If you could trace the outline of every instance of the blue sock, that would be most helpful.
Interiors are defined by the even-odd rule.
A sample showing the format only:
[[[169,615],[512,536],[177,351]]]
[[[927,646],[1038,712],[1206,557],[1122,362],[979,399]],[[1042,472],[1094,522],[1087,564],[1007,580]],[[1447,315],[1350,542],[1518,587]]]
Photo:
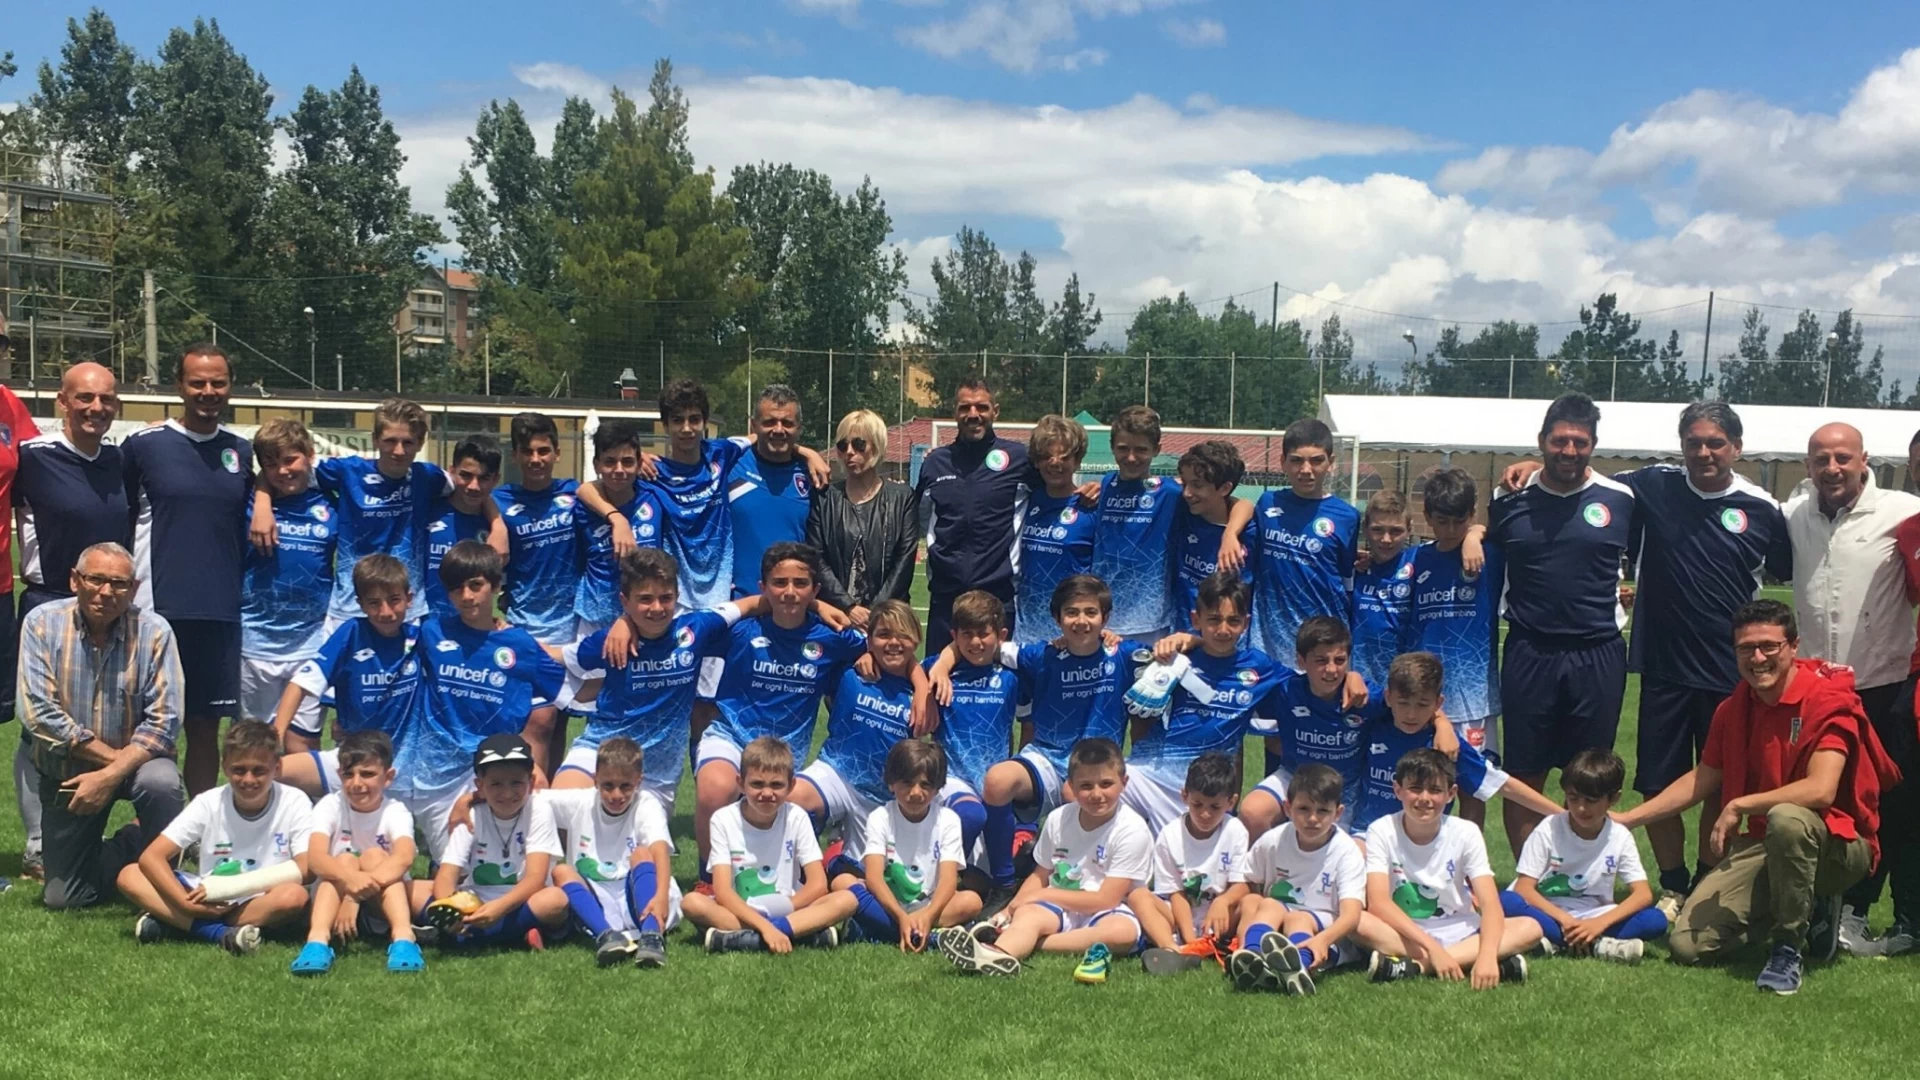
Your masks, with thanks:
[[[188,933],[193,937],[206,942],[219,945],[230,925],[218,920],[194,919],[191,924]]]
[[[963,837],[963,851],[972,851],[985,826],[988,814],[985,807],[978,799],[969,797],[957,797],[947,804],[960,819]],[[1009,849],[1011,844],[1011,835],[1008,839]]]
[[[1635,913],[1627,919],[1611,928],[1606,936],[1625,939],[1653,940],[1667,933],[1669,928],[1667,919],[1658,909],[1648,908]]]
[[[1274,932],[1275,928],[1269,924],[1261,923],[1254,923],[1248,930],[1244,936],[1243,947],[1250,950],[1258,950],[1261,942],[1267,934]]]
[[[1541,929],[1545,939],[1556,946],[1564,945],[1563,931],[1557,922],[1529,904],[1515,892],[1509,889],[1499,892],[1504,915],[1509,918],[1517,918],[1524,917],[1533,919]]]
[[[1304,964],[1308,967],[1312,966],[1314,959],[1314,955],[1312,950],[1304,947],[1304,943],[1311,939],[1311,935],[1304,932],[1295,932],[1288,935],[1288,940],[1297,946]]]
[[[658,933],[662,932],[662,927],[660,921],[654,916],[650,914],[641,918],[639,925],[639,929],[643,932]]]
[[[602,904],[593,889],[583,882],[577,881],[562,886],[574,915],[588,933],[596,939],[610,929]]]
[[[630,916],[640,923],[640,929],[644,931],[649,929],[644,923],[649,920],[655,921],[652,931],[658,931],[658,920],[649,915],[643,919],[641,915],[652,901],[658,884],[657,866],[649,860],[632,866],[625,878],[625,896]]]
[[[1012,847],[1016,826],[1016,819],[1011,805],[989,805],[985,806],[984,834],[989,868],[994,886],[1011,887],[1016,884],[1015,866]]]
[[[772,916],[769,921],[777,931],[790,938],[794,937],[794,932],[789,919],[785,916]]]
[[[853,918],[872,940],[885,943],[898,941],[900,928],[885,908],[864,884],[856,884],[849,890],[859,902]]]

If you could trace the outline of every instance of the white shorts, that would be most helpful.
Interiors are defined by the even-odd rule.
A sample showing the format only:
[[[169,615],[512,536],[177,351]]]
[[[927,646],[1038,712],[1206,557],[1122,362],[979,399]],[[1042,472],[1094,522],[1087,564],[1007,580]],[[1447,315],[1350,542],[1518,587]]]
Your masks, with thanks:
[[[791,915],[795,909],[791,896],[776,893],[745,899],[747,905],[769,918],[776,918]]]
[[[701,670],[696,689],[696,699],[702,701],[711,701],[715,697],[725,666],[724,659],[717,657],[708,657],[702,660]]]
[[[1037,905],[1053,913],[1058,921],[1058,929],[1052,933],[1063,933],[1090,927],[1109,918],[1122,918],[1131,924],[1134,932],[1134,944],[1121,950],[1119,955],[1126,956],[1138,951],[1144,932],[1137,915],[1130,909],[1124,906],[1111,908],[1092,914],[1069,912],[1049,902],[1039,901]]]
[[[1258,783],[1253,790],[1265,792],[1284,808],[1288,800],[1292,771],[1283,767]],[[1356,799],[1348,798],[1343,800],[1342,812],[1335,824],[1344,830],[1351,831],[1354,810],[1357,803]],[[1283,822],[1275,822],[1276,827]]]
[[[1182,795],[1182,783],[1170,782],[1149,770],[1129,768],[1122,802],[1146,819],[1150,834],[1157,837],[1167,824],[1181,817],[1187,811]]]
[[[591,635],[607,628],[611,623],[597,622],[577,618],[573,638],[571,643],[576,644],[583,641]]]
[[[418,794],[407,793],[394,796],[407,808],[414,818],[416,833],[423,842],[423,847],[429,858],[430,866],[437,867],[445,851],[450,835],[447,819],[454,803],[470,789],[462,784],[438,791]]]
[[[621,931],[637,931],[639,927],[638,913],[629,905],[624,882],[607,882],[582,879],[599,900],[610,929]],[[677,882],[669,876],[668,913],[663,931],[671,931],[680,924],[682,895]]]
[[[1052,810],[1060,806],[1063,800],[1063,779],[1045,754],[1029,749],[1022,749],[1014,759],[1028,768],[1035,790],[1036,809],[1030,821],[1037,824]],[[1028,807],[1017,805],[1017,809],[1025,811]]]
[[[597,748],[576,745],[570,747],[560,766],[555,770],[555,774],[568,770],[580,771],[590,777],[594,776],[597,764]],[[678,776],[671,782],[655,782],[642,779],[642,788],[653,794],[670,818],[672,814],[678,786]]]
[[[339,752],[337,748],[308,751],[315,764],[321,786],[323,796],[340,790],[341,782],[339,771]]]
[[[707,765],[710,761],[720,761],[729,764],[737,772],[739,771],[742,749],[729,737],[715,732],[711,726],[703,733],[697,745],[695,754],[696,772]]]
[[[1422,920],[1414,920],[1416,925],[1444,946],[1457,944],[1479,934],[1481,923],[1478,914],[1469,913]]]
[[[1495,716],[1451,722],[1457,739],[1463,745],[1469,745],[1482,754],[1491,765],[1497,765],[1501,759],[1498,750],[1499,716]]]
[[[866,830],[869,815],[882,804],[874,801],[847,782],[830,763],[817,760],[798,772],[799,778],[810,783],[819,794],[825,807],[825,816],[829,823],[838,823],[844,844],[843,854],[856,862],[863,861],[866,850]]]
[[[239,674],[239,707],[241,717],[273,724],[281,698],[295,671],[305,664],[307,660],[277,660],[243,657]],[[305,695],[291,722],[291,730],[317,739],[322,733],[321,703],[319,699],[311,695]]]

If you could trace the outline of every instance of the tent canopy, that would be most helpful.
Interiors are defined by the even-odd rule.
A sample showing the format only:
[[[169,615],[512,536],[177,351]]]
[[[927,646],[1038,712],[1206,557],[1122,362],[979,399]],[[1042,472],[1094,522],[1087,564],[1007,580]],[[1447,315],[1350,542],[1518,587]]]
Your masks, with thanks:
[[[1405,396],[1327,395],[1319,415],[1337,434],[1356,437],[1364,448],[1536,454],[1539,428],[1549,400]],[[1744,428],[1742,457],[1755,460],[1796,461],[1804,459],[1809,435],[1831,421],[1849,423],[1861,430],[1870,459],[1892,463],[1905,462],[1910,441],[1920,427],[1920,410],[1744,405],[1735,407]],[[1673,458],[1679,452],[1678,419],[1683,406],[1671,403],[1599,402],[1598,453],[1611,458]]]

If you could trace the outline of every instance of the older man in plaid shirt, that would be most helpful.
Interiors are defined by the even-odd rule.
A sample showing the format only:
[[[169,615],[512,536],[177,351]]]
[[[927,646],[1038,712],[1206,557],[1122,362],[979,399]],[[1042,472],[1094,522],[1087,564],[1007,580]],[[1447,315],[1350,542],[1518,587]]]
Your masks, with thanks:
[[[40,777],[44,817],[45,905],[57,909],[88,906],[111,894],[115,878],[184,807],[182,784],[173,757],[180,724],[182,676],[172,630],[163,617],[131,607],[136,581],[132,557],[117,543],[101,543],[84,550],[71,575],[72,598],[47,603],[31,611],[22,627],[17,692],[18,708]],[[139,821],[103,837],[113,803],[121,798],[133,803]]]

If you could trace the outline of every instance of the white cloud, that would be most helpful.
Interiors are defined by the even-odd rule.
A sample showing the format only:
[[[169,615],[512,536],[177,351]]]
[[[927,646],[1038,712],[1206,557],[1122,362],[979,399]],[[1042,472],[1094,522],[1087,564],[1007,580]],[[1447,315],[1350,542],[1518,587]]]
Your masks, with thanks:
[[[1187,3],[1193,0],[972,0],[960,16],[902,30],[901,39],[934,55],[953,60],[979,52],[1003,68],[1024,73],[1050,69],[1072,71],[1103,62],[1107,54],[1098,48],[1060,51],[1078,40],[1080,15],[1092,18],[1125,17]]]
[[[1171,19],[1162,25],[1168,36],[1182,46],[1193,48],[1225,45],[1226,41],[1226,29],[1222,23],[1213,19],[1203,18],[1196,20]]]
[[[532,89],[557,92],[569,96],[578,96],[597,101],[608,98],[612,83],[573,65],[551,62],[541,62],[530,65],[514,65],[510,69],[515,78]]]

